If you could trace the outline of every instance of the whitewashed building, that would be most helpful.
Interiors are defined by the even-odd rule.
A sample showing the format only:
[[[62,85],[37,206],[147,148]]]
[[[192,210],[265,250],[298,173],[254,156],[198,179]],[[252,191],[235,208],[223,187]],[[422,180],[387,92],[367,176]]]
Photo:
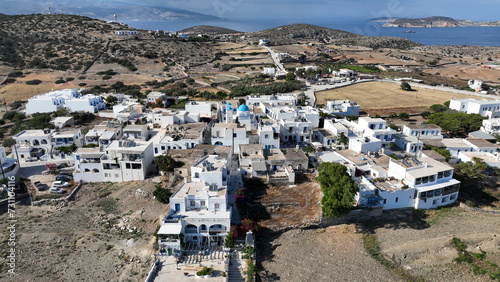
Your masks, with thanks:
[[[232,146],[235,153],[239,153],[239,146],[237,145],[244,144],[249,144],[249,139],[247,135],[246,129],[241,127],[234,123],[215,123],[212,128],[211,143],[213,145],[217,145]]]
[[[212,104],[207,102],[191,101],[185,104],[185,109],[188,113],[192,113],[199,114],[200,118],[212,118]]]
[[[4,177],[8,178],[14,176],[16,176],[18,171],[19,171],[19,165],[16,159],[7,157],[5,149],[5,147],[1,146],[0,147],[0,164],[2,167],[2,171],[1,177],[3,178]]]
[[[106,109],[106,105],[104,101],[101,96],[97,96],[93,94],[88,94],[79,97],[75,97],[71,98],[65,100],[65,107],[69,109],[71,113],[72,112],[81,112],[79,111],[85,112],[96,113],[101,110]]]
[[[50,92],[32,97],[28,101],[25,112],[26,114],[41,113],[47,113],[56,111],[65,107],[65,102],[67,99],[80,97],[80,89],[64,89],[62,90],[54,90]]]
[[[306,144],[312,142],[312,131],[313,127],[312,122],[302,117],[297,117],[293,119],[282,119],[279,121],[280,125],[280,137],[283,143],[292,145],[299,144]]]
[[[16,148],[20,161],[48,160],[52,151],[52,132],[48,129],[43,130],[26,130],[22,131],[14,136],[13,138],[16,142]]]
[[[263,149],[275,149],[280,148],[280,126],[276,123],[272,122],[267,119],[263,119],[260,124],[259,122],[258,129],[259,143]]]
[[[326,107],[324,111],[334,116],[344,117],[345,116],[359,116],[359,111],[360,107],[359,106],[356,102],[352,102],[348,100],[329,100],[331,101],[327,101],[327,103]]]
[[[75,169],[73,176],[75,181],[92,182],[98,182],[98,179],[103,179],[103,181],[116,182],[121,182],[139,180],[145,180],[150,168],[154,161],[153,146],[152,142],[146,142],[127,140],[115,140],[102,151],[97,148],[80,148],[74,153],[75,165]]]
[[[439,140],[443,139],[442,133],[442,129],[438,126],[434,124],[430,124],[420,123],[421,124],[404,125],[402,131],[404,134],[418,138],[420,140]]]
[[[467,98],[465,99],[451,99],[450,101],[449,108],[452,109],[469,114],[478,114],[489,119],[494,118],[500,118],[500,100],[491,100],[475,99]]]
[[[188,123],[190,124],[176,125],[171,125],[167,127],[166,131],[161,131],[152,137],[151,141],[154,145],[154,152],[155,156],[161,155],[166,153],[172,149],[192,149],[196,147],[196,145],[204,143],[204,139],[207,132],[208,127],[208,123]]]

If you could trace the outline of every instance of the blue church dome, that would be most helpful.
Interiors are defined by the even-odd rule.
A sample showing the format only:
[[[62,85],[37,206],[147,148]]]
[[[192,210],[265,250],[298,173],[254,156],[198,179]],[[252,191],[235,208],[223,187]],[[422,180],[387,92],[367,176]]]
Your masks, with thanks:
[[[249,109],[247,105],[243,104],[239,106],[238,111],[249,111]]]
[[[229,106],[228,105],[227,110],[232,110],[231,106]]]
[[[229,106],[233,105],[232,104],[228,102],[226,105]]]

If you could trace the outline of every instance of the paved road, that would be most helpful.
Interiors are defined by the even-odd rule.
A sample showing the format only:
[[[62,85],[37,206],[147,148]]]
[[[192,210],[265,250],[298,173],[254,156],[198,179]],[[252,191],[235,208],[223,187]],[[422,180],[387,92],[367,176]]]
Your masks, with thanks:
[[[277,74],[278,75],[284,75],[287,73],[283,65],[280,61],[276,53],[270,48],[266,46],[263,46],[270,54],[273,61],[278,69]]]

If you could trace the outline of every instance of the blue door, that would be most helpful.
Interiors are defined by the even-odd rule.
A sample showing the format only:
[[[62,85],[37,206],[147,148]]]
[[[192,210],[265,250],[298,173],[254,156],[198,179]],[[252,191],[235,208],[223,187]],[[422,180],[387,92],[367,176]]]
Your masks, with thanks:
[[[180,204],[175,204],[175,211],[178,212],[180,211]]]

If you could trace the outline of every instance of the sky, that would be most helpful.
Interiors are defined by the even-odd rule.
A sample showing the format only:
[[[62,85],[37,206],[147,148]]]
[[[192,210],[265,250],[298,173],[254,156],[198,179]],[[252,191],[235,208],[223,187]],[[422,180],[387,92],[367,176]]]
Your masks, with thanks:
[[[458,19],[483,20],[500,20],[500,0],[370,0],[316,0],[312,1],[302,0],[187,0],[180,1],[161,0],[120,0],[124,2],[154,6],[163,6],[202,13],[230,19],[280,19],[293,18],[298,21],[302,20],[324,18],[339,18],[368,19],[376,17],[412,17],[447,16]]]

